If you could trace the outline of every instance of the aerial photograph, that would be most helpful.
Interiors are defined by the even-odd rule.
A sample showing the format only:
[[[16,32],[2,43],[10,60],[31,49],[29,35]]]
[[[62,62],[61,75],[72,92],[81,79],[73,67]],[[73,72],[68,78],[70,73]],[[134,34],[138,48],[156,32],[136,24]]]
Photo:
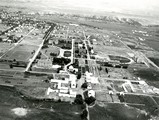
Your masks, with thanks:
[[[0,120],[159,120],[159,0],[0,0]]]

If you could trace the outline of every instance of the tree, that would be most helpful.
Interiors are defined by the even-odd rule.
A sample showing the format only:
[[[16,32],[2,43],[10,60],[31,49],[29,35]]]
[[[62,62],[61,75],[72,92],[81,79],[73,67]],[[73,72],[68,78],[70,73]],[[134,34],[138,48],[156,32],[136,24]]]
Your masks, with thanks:
[[[13,66],[14,65],[10,64],[10,68],[13,68]]]
[[[75,100],[73,101],[77,104],[83,104],[83,100],[82,95],[78,94],[77,93]]]
[[[99,70],[100,70],[101,72],[102,68],[100,64]]]
[[[86,82],[82,84],[81,88],[86,89],[87,89],[88,85]]]
[[[50,56],[56,57],[54,56],[58,56],[57,55],[56,53],[52,53],[51,51]]]
[[[78,72],[77,75],[77,79],[80,79],[81,77],[81,72]]]
[[[88,114],[88,111],[85,109],[84,109],[81,115],[81,116],[82,119],[86,119]]]
[[[0,38],[0,42],[2,42],[2,40],[4,39]],[[0,33],[1,35],[1,30]]]
[[[20,64],[17,60],[17,66],[21,65]]]
[[[86,104],[82,104],[81,107],[82,111],[84,109],[86,109]]]
[[[86,97],[85,102],[89,105],[95,102],[96,99],[92,96],[91,96],[87,98]]]
[[[109,69],[105,68],[106,73],[108,74],[108,70]]]
[[[48,80],[53,79],[53,75],[48,75],[47,78],[50,79]]]

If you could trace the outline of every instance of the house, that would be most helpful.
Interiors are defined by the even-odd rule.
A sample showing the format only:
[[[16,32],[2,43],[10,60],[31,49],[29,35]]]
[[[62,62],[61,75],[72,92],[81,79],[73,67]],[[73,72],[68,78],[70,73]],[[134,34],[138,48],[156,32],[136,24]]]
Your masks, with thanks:
[[[50,83],[51,81],[51,84],[57,84],[57,89],[61,90],[62,89],[68,90],[69,85],[69,81],[66,79],[67,80],[63,80],[51,79]]]
[[[53,92],[58,92],[58,90],[54,90],[49,87],[46,92],[47,96],[48,95]]]
[[[70,65],[68,70],[71,72],[75,72],[73,71],[78,72],[78,69],[73,67],[74,66]]]
[[[76,82],[77,78],[76,75],[72,74],[70,74],[70,79],[69,80],[71,83],[71,88],[76,88],[77,84]]]
[[[97,40],[96,39],[92,39],[93,43],[93,45],[97,45]]]
[[[70,97],[71,97],[75,98],[77,94],[78,93],[70,89],[69,94],[70,92]]]
[[[92,97],[91,96],[95,98],[95,91],[93,90],[89,90],[88,93],[88,97]]]
[[[4,35],[2,36],[0,36],[0,39],[4,42],[6,42],[8,39],[8,37]]]
[[[57,83],[58,85],[57,89],[68,89],[69,87],[72,88],[76,88],[76,79],[77,81],[76,75],[72,74],[59,73],[61,74],[56,74],[54,79],[51,79],[51,83]]]

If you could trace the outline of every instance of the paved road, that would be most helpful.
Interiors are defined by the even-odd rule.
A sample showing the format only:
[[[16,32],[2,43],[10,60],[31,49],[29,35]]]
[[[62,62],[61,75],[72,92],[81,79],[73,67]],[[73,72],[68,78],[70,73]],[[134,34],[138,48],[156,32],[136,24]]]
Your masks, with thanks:
[[[155,68],[159,69],[159,67],[155,64],[149,59],[147,57],[144,53],[140,52],[136,52],[139,54],[140,58],[142,58],[147,67],[150,67],[149,63],[153,65]],[[120,40],[123,44],[123,45],[129,49],[132,53],[134,53],[135,56],[137,54],[128,46],[120,39]]]
[[[101,101],[97,100],[100,102],[102,102],[108,104],[117,104],[128,105],[132,105],[145,106],[145,104],[132,103],[122,102],[123,103],[119,102],[113,102]]]
[[[146,60],[146,64],[148,67],[150,67],[150,65],[149,64],[147,65],[147,63],[148,63],[152,64],[153,66],[159,70],[159,67],[148,58],[147,57],[144,53],[140,52],[138,52],[143,59]]]
[[[69,27],[68,27],[66,35],[66,39],[68,39],[69,29]]]
[[[90,57],[88,48],[86,42],[87,40],[84,29],[83,31],[83,34],[85,39],[83,41],[85,45],[86,51],[87,49],[87,55],[89,61],[90,59]]]
[[[88,111],[87,120],[90,120],[90,115],[87,103],[86,105],[86,110]]]
[[[106,77],[108,78],[104,77],[106,78],[100,77],[106,80],[115,81],[119,81],[128,82],[126,81],[130,82],[128,81],[133,82],[144,82],[146,81],[140,80],[136,80],[124,79],[118,79],[110,78]]]
[[[36,58],[42,48],[42,47],[44,43],[48,38],[48,37],[52,31],[54,27],[52,26],[51,26],[48,31],[43,38],[43,40],[41,44],[39,46],[38,50],[37,50],[32,58],[31,60],[30,58],[30,61],[25,70],[26,73],[27,71],[28,73],[29,69]]]
[[[83,41],[85,45],[85,47],[87,51],[87,60],[90,60],[90,55],[89,55],[89,51],[87,47],[86,40],[88,39],[86,38],[85,31],[83,30],[84,39]],[[87,120],[90,120],[90,113],[89,113],[88,105],[86,104],[86,109],[88,111]],[[89,66],[91,65],[89,63],[91,62],[88,61]],[[83,29],[83,28],[82,28]]]
[[[89,51],[87,47],[86,41],[88,41],[89,46],[91,46],[91,44],[89,40],[87,40],[86,35],[84,30],[83,29],[84,39],[85,37],[84,43],[87,50],[87,55],[88,59],[87,57],[89,68],[90,68],[90,72],[92,72],[93,73],[95,77],[99,77],[100,75],[99,71],[98,70],[96,60],[92,60],[90,57]]]
[[[159,95],[155,94],[156,95],[151,94],[141,93],[125,93],[123,94],[133,95],[146,96],[148,96],[152,98],[153,97],[158,97],[159,99]]]
[[[69,64],[65,65],[65,71],[67,71],[67,67],[72,64],[73,64],[74,60],[73,62],[74,56],[73,57],[74,53],[74,43],[75,39],[72,39],[72,43],[71,56],[71,62]],[[69,72],[68,71],[68,73],[69,73]]]

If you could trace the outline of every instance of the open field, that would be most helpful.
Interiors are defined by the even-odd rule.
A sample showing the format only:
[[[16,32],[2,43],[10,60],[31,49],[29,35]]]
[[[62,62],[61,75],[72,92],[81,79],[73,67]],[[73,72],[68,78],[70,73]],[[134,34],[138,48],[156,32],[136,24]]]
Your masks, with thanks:
[[[32,50],[36,50],[38,48],[36,46],[28,45],[21,45],[23,44],[19,45],[16,47],[11,51],[10,51],[1,58],[2,59],[8,60],[12,60],[16,59],[17,61],[21,61],[28,62],[29,60],[33,55],[30,53],[34,51]]]
[[[113,102],[112,98],[108,93],[104,92],[105,91],[99,92],[97,90],[96,95],[96,100],[100,102]]]
[[[23,67],[15,67],[11,69],[10,67],[10,63],[0,63],[0,69],[4,70],[8,71],[6,70],[17,71],[24,71],[26,69]]]
[[[99,70],[99,72],[100,76],[104,77],[108,77],[108,76],[112,78],[116,78],[121,79],[125,78],[130,79],[135,79],[133,78],[134,76],[130,74],[128,70],[120,68],[105,67],[103,65],[101,68],[103,69]],[[106,73],[106,68],[108,71],[108,73]]]
[[[20,44],[24,44],[38,46],[42,43],[43,39],[42,39],[44,35],[44,34],[40,32],[42,31],[35,29],[37,30],[32,29],[32,32],[25,37],[21,42]]]
[[[90,120],[99,120],[97,119],[104,120],[138,120],[136,119],[141,120],[146,120],[150,117],[149,116],[145,116],[145,114],[141,111],[129,106],[125,106],[124,104],[117,104],[119,103],[109,104],[110,103],[106,104],[96,105],[92,108],[89,108],[90,118]]]
[[[60,52],[60,48],[56,46],[50,46],[47,48],[41,49],[42,55],[41,57],[44,58],[50,58],[50,56],[51,58],[50,53],[54,53],[58,55],[56,56],[58,56]]]
[[[159,66],[159,58],[154,58],[150,57],[152,58],[148,58],[153,62],[158,66]]]
[[[0,106],[1,106],[0,111],[0,118],[2,118],[2,120],[13,119],[23,119],[30,120],[28,119],[35,120],[45,120],[43,119],[51,120],[52,118],[55,120],[81,120],[80,117],[80,113],[82,112],[81,107],[80,105],[71,105],[68,103],[57,103],[50,101],[41,101],[29,99],[22,98],[20,93],[16,91],[16,89],[8,87],[4,87],[0,86],[0,98],[1,96],[0,103],[1,103]],[[29,113],[28,115],[20,118],[15,115],[11,112],[11,109],[19,107],[24,107],[24,106],[31,111]],[[52,111],[51,109],[52,106]]]
[[[121,55],[119,56],[129,57],[128,53],[132,53],[130,50],[124,47],[119,47],[121,48],[110,46],[104,46],[104,44],[101,48],[101,45],[98,45],[94,46],[94,51],[98,52],[96,53],[104,57],[105,56],[113,54],[111,55],[118,55],[116,56]]]
[[[130,25],[122,24],[116,24],[108,22],[109,23],[105,22],[99,22],[85,21],[80,21],[78,22],[82,25],[86,25],[86,26],[100,29],[106,29],[110,31],[131,31],[133,29]]]
[[[0,56],[6,52],[7,50],[13,46],[13,44],[7,43],[0,43]]]
[[[153,97],[140,95],[131,95],[127,94],[123,97],[125,98],[125,102],[132,103],[141,104],[145,104],[145,110],[150,111],[148,112],[153,112],[154,109],[155,111],[155,106],[156,108],[158,104],[157,103],[154,98],[153,100]]]

